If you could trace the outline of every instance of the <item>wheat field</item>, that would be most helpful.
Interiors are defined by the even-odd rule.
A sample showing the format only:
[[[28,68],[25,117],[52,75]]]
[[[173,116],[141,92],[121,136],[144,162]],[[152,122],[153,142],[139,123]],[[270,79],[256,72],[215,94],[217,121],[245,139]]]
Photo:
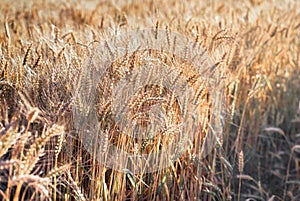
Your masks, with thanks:
[[[300,200],[300,10],[300,2],[289,0],[209,1],[187,0],[112,0],[68,0],[64,1],[44,0],[16,1],[0,0],[0,196],[0,200],[214,200],[288,200],[295,201]],[[127,169],[123,172],[114,167],[109,167],[95,158],[99,150],[88,150],[85,145],[85,139],[90,137],[84,124],[76,115],[76,108],[83,112],[92,111],[97,120],[97,125],[104,131],[101,139],[104,143],[101,149],[106,150],[109,143],[131,154],[151,154],[176,141],[180,124],[187,115],[183,111],[191,109],[189,101],[183,106],[180,101],[181,94],[175,97],[172,91],[157,84],[165,80],[165,71],[148,72],[145,62],[155,65],[163,65],[171,71],[180,71],[180,76],[187,77],[186,85],[197,92],[196,122],[188,125],[186,133],[192,133],[189,146],[179,145],[187,148],[166,167],[152,171],[133,172]],[[87,67],[92,69],[91,74],[96,74],[107,64],[102,56],[100,44],[109,38],[113,38],[144,28],[162,43],[180,47],[188,44],[178,43],[180,37],[186,37],[203,49],[213,64],[210,68],[211,74],[202,74],[198,77],[196,67],[177,57],[163,45],[161,49],[129,52],[130,42],[122,41],[127,52],[123,57],[117,58],[117,53],[110,51],[107,57],[114,58],[99,81],[92,83],[85,79]],[[115,120],[113,114],[116,110],[113,104],[127,104],[131,118],[139,125],[137,129],[143,130],[154,118],[146,112],[156,104],[165,112],[167,127],[156,136],[150,136],[146,140],[136,139],[119,131],[122,126],[127,129],[128,124]],[[157,80],[130,98],[123,94],[131,94],[128,84],[117,93],[114,87],[124,77],[135,74],[142,80]],[[212,125],[217,121],[218,115],[222,116],[222,128],[208,154],[204,158],[199,150]],[[93,89],[95,93],[95,101],[92,109],[86,92]],[[108,160],[122,164],[123,160],[108,154]],[[223,98],[213,97],[214,91],[222,91]],[[210,81],[214,78],[216,84],[211,87]],[[178,34],[179,38],[173,37],[172,32]],[[221,108],[214,107],[222,101]],[[148,34],[143,40],[150,41]],[[223,111],[215,115],[219,109]]]

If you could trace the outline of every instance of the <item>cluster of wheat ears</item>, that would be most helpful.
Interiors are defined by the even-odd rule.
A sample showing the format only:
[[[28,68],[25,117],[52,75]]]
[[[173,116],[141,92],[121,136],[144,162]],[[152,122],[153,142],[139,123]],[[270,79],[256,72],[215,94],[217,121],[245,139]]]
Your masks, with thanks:
[[[158,1],[154,0],[116,1],[88,1],[70,0],[58,3],[54,1],[10,1],[2,0],[0,6],[0,200],[185,200],[300,200],[300,181],[300,102],[300,6],[298,1],[249,0],[237,3],[233,1],[178,1],[174,0]],[[168,127],[158,135],[145,140],[135,139],[121,132],[111,113],[112,86],[122,77],[145,62],[145,57],[153,57],[168,68],[179,69],[188,80],[188,84],[197,91],[197,100],[200,104],[199,113],[199,129],[190,147],[168,167],[152,172],[140,172],[136,175],[130,171],[120,172],[108,167],[96,160],[95,153],[88,152],[82,143],[80,130],[74,129],[74,107],[81,108],[82,100],[76,98],[85,64],[100,42],[129,31],[144,28],[152,29],[154,33],[159,30],[178,33],[191,39],[205,50],[214,63],[213,70],[219,76],[220,88],[212,90],[223,90],[225,96],[224,100],[223,129],[214,147],[206,157],[202,157],[199,148],[212,120],[212,100],[205,81],[194,77],[193,67],[163,50],[159,51],[140,51],[115,60],[97,85],[95,108],[100,126],[103,130],[103,150],[108,142],[130,153],[152,153],[173,142],[178,134],[177,124],[182,120],[180,104],[168,89],[154,85],[137,92],[128,102],[132,119],[143,127],[149,122],[148,108],[158,103],[167,116]],[[169,43],[167,34],[164,40]],[[105,64],[94,62],[100,66]]]

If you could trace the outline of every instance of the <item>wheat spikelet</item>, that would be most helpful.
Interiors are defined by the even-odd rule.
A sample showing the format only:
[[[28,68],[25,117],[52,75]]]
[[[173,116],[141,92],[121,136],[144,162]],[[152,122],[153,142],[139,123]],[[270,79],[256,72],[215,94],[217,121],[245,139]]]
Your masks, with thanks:
[[[156,21],[155,28],[155,39],[157,39],[158,35],[159,25],[160,27],[160,22],[158,21]]]
[[[70,171],[67,171],[67,174],[69,181],[70,179],[70,183],[69,184],[71,188],[72,188],[76,195],[79,199],[79,200],[84,201],[86,200],[83,193],[82,193],[80,189],[76,183],[73,179],[71,174]]]
[[[40,193],[42,193],[45,195],[43,196],[49,197],[49,193],[47,189],[47,187],[50,183],[50,182],[49,178],[42,178],[42,177],[30,174],[28,174],[16,176],[12,178],[12,182],[11,180],[12,185],[17,185],[21,184],[26,183],[29,185],[33,185],[34,184],[45,188],[40,188],[44,190]]]
[[[244,168],[244,156],[243,151],[240,151],[239,155],[238,156],[238,169],[240,173],[242,173]]]
[[[42,199],[42,200],[46,199],[50,199],[50,192],[48,187],[44,182],[42,186],[40,183],[35,182],[30,184],[29,185],[33,187],[35,191],[35,193],[38,192],[42,195],[38,197],[40,198],[38,199]]]
[[[222,148],[224,141],[224,139],[223,134],[221,133],[219,137],[219,143]]]
[[[16,128],[14,127],[16,122],[12,122],[9,124],[0,132],[0,157],[4,155],[11,146],[15,144],[20,135],[20,133],[16,132]]]
[[[7,63],[6,59],[2,56],[1,55],[1,59],[0,63],[1,67],[1,72],[0,70],[1,74],[0,75],[4,77],[5,79],[5,73],[7,73],[5,69],[7,68],[5,67],[7,64]]]
[[[54,178],[55,177],[63,174],[68,170],[69,170],[71,166],[69,165],[71,164],[67,164],[65,165],[51,169],[47,175],[46,177],[50,178]]]
[[[109,131],[107,130],[103,132],[103,135],[101,141],[102,139],[102,144],[103,148],[102,146],[102,151],[104,154],[107,150],[109,142]]]
[[[55,136],[60,135],[64,132],[64,128],[55,124],[49,129],[44,131],[34,142],[30,147],[26,153],[24,159],[20,172],[24,174],[24,173],[28,173],[29,174],[31,172],[35,165],[38,161],[40,157],[44,155],[44,145],[48,142],[50,138]]]
[[[44,148],[41,148],[36,151],[34,151],[31,147],[24,157],[24,161],[23,159],[22,164],[20,167],[20,171],[19,173],[20,175],[25,174],[29,174],[31,173],[33,169],[36,165],[40,158],[41,157],[45,155]]]
[[[57,163],[58,156],[61,151],[63,144],[65,136],[65,132],[62,130],[60,131],[59,132],[57,142],[55,146],[55,160]]]
[[[8,169],[14,166],[19,166],[19,163],[21,163],[17,160],[11,160],[7,161],[0,161],[0,171],[3,170]]]
[[[11,35],[9,29],[8,23],[8,19],[6,18],[4,23],[6,38],[7,36],[7,42],[8,42],[7,46],[9,47],[11,43]],[[9,51],[9,48],[8,49]]]
[[[31,43],[26,51],[26,53],[25,53],[22,65],[25,66],[28,62],[30,56],[31,56],[32,45]]]

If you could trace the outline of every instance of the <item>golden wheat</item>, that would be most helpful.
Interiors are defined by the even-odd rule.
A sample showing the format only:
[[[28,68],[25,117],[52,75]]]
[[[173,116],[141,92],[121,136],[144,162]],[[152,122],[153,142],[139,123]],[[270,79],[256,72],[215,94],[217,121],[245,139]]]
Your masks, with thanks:
[[[299,3],[295,1],[243,1],[239,3],[214,1],[158,1],[146,0],[103,2],[73,0],[59,4],[49,1],[14,2],[3,0],[1,4],[0,22],[0,199],[7,200],[49,199],[108,200],[140,199],[145,200],[210,200],[252,199],[269,200],[274,199],[274,195],[283,199],[299,200],[299,173],[297,149],[299,142],[299,123],[297,113],[299,101],[299,42],[300,18]],[[195,74],[192,66],[164,51],[135,51],[115,60],[97,85],[97,113],[100,126],[103,130],[104,144],[102,152],[107,151],[109,142],[131,153],[154,153],[166,145],[175,143],[182,119],[181,108],[188,108],[188,103],[180,105],[175,94],[159,86],[152,86],[136,93],[128,103],[130,118],[142,129],[151,119],[147,112],[152,105],[160,104],[167,115],[167,124],[156,137],[152,136],[145,140],[137,140],[118,129],[118,123],[113,119],[111,99],[117,82],[146,63],[148,57],[155,57],[169,69],[177,69],[181,76],[186,77],[196,93],[195,101],[203,107],[199,108],[199,130],[193,142],[194,148],[189,149],[168,168],[152,173],[143,172],[137,175],[128,172],[123,174],[103,166],[85,148],[73,127],[72,106],[84,107],[86,103],[75,100],[78,83],[85,74],[82,70],[86,60],[94,54],[98,43],[108,38],[115,37],[127,31],[151,27],[155,38],[159,38],[162,30],[166,45],[176,47],[177,41],[172,39],[171,32],[177,32],[194,40],[193,45],[203,47],[216,64],[208,70],[218,72],[224,85],[226,114],[222,135],[218,136],[219,145],[204,159],[199,149],[213,119],[210,105],[216,101],[210,99],[207,83]],[[114,58],[115,53],[111,48],[108,56]],[[150,75],[144,79],[153,79]]]

